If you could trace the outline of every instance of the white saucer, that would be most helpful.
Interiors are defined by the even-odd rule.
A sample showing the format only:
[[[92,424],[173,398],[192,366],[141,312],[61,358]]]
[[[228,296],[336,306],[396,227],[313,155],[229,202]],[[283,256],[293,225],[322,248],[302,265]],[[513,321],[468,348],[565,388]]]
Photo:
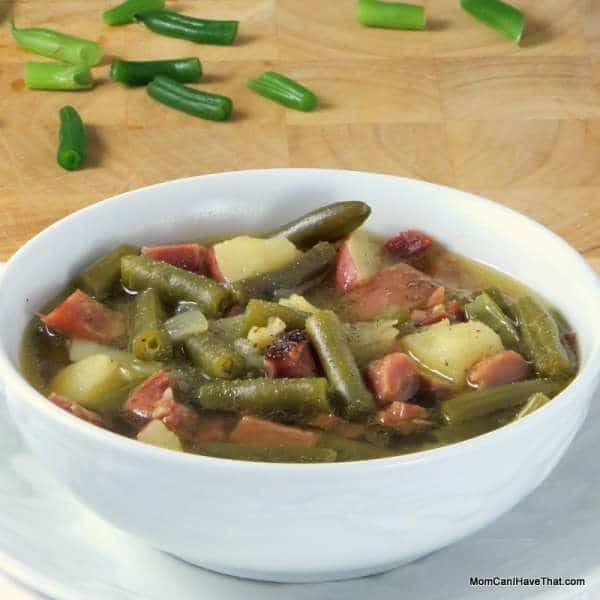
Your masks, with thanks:
[[[297,585],[264,583],[232,578],[200,569],[146,546],[101,520],[73,499],[65,489],[47,474],[25,447],[10,418],[0,392],[0,571],[49,596],[61,600],[165,600],[261,600],[272,597],[281,600],[406,600],[535,599],[600,598],[600,406],[594,404],[585,425],[563,460],[541,487],[512,511],[476,535],[416,562],[386,574],[342,582]],[[573,587],[471,587],[469,577],[497,577],[540,577],[585,578],[586,585]]]

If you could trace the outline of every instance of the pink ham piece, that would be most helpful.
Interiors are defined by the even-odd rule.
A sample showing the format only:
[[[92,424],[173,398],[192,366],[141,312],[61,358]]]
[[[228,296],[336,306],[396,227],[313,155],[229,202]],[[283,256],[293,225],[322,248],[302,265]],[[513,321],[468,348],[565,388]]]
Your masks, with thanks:
[[[358,269],[349,249],[348,240],[345,240],[338,251],[337,258],[335,276],[336,284],[339,289],[346,291],[348,290],[359,280],[360,276]]]
[[[143,247],[141,253],[151,259],[168,263],[176,267],[204,274],[208,272],[208,250],[204,247],[195,243],[168,245],[149,247]]]
[[[319,413],[312,418],[307,424],[312,427],[335,434],[348,439],[356,439],[362,437],[366,430],[365,425],[360,423],[352,423],[343,419],[332,413]]]
[[[199,427],[199,418],[196,411],[176,401],[173,394],[172,386],[174,382],[169,374],[161,370],[155,373],[134,389],[122,408],[122,414],[125,419],[136,427],[141,427],[153,419],[161,419],[166,426],[183,440],[194,440]]]
[[[453,388],[452,385],[441,380],[426,376],[422,374],[420,376],[420,383],[418,395],[419,402],[427,405],[432,404],[438,401],[443,401],[449,399],[453,392]]]
[[[194,438],[196,442],[206,443],[219,442],[225,442],[228,438],[228,433],[231,428],[232,422],[231,418],[215,416],[217,417],[201,417]]]
[[[40,316],[43,323],[50,329],[57,332],[66,337],[76,337],[91,341],[102,343],[108,343],[124,335],[127,329],[125,318],[122,314],[112,310],[95,300],[80,290],[76,290],[56,308],[47,315]]]
[[[428,249],[432,243],[432,239],[428,236],[421,232],[413,230],[408,230],[399,233],[387,241],[384,246],[385,250],[393,256],[400,259],[412,258],[420,255]]]
[[[395,352],[370,363],[367,368],[367,378],[376,398],[377,407],[384,407],[396,401],[405,402],[410,399],[419,391],[420,377],[414,360],[405,353]]]
[[[207,258],[207,263],[208,275],[213,279],[219,282],[224,282],[225,279],[219,268],[214,250],[215,249],[211,247],[208,251]]]
[[[428,416],[428,411],[424,408],[415,404],[396,401],[391,404],[386,408],[377,412],[375,419],[376,424],[384,427],[393,429],[404,435],[409,435],[419,430]]]
[[[300,330],[293,330],[282,335],[267,349],[264,359],[264,365],[267,376],[275,378],[297,378],[314,376],[317,372],[317,367],[307,334]]]
[[[97,413],[85,408],[65,397],[52,392],[49,397],[49,399],[54,404],[80,418],[96,426],[104,427],[105,425],[103,418]]]
[[[229,440],[234,443],[251,444],[256,444],[268,446],[291,446],[314,447],[318,444],[318,435],[313,432],[261,419],[251,416],[244,416],[240,420],[229,436]]]
[[[405,263],[398,263],[381,271],[367,281],[354,287],[347,295],[354,308],[357,317],[364,320],[374,319],[387,309],[396,306],[410,310],[415,308],[425,303],[438,286],[424,273]]]
[[[436,288],[429,298],[427,302],[427,307],[432,308],[436,306],[444,303],[445,297],[445,288],[440,286],[441,287]]]
[[[530,365],[519,353],[509,350],[495,354],[484,359],[475,364],[470,370],[468,376],[468,382],[473,385],[481,388],[485,388],[508,384],[525,379],[528,375],[530,371]]]

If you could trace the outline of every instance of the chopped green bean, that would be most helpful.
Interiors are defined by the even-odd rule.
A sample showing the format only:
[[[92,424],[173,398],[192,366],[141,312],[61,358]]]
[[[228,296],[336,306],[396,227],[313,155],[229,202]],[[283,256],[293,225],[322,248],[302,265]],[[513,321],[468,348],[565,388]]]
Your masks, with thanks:
[[[57,153],[57,161],[60,166],[67,170],[78,170],[83,164],[86,157],[86,135],[84,126],[80,116],[74,108],[70,106],[63,106],[59,112],[60,121],[59,138],[59,145]]]
[[[538,392],[531,395],[523,406],[518,412],[515,416],[515,420],[518,420],[532,413],[550,401],[550,400],[543,392]]]
[[[334,247],[327,242],[320,242],[288,265],[281,269],[232,283],[232,290],[239,303],[245,304],[252,298],[272,298],[278,289],[292,290],[311,285],[317,282],[317,278],[327,272],[335,260],[336,252]]]
[[[365,442],[347,439],[342,437],[331,434],[321,434],[320,439],[319,446],[334,449],[337,453],[336,461],[341,462],[359,460],[364,460],[388,457],[394,454],[384,449]]]
[[[13,21],[11,25],[11,31],[14,39],[21,47],[33,53],[67,63],[91,66],[98,64],[103,56],[102,48],[96,42],[72,36],[47,29],[37,28],[17,28]]]
[[[245,370],[245,362],[242,356],[227,342],[210,331],[187,338],[184,344],[187,354],[194,365],[199,368],[210,378],[231,379],[241,376]]]
[[[242,338],[247,334],[246,323],[246,314],[241,314],[231,317],[227,317],[210,321],[209,324],[209,330],[232,344],[236,339]]]
[[[366,203],[357,201],[348,201],[331,204],[315,210],[270,232],[267,236],[272,237],[280,236],[287,238],[298,247],[302,249],[310,248],[316,243],[325,241],[335,242],[347,236],[360,226],[371,215],[371,209]]]
[[[25,65],[24,76],[25,85],[30,89],[64,91],[84,90],[89,89],[93,86],[94,81],[90,70],[88,66],[80,64],[70,64],[28,61]]]
[[[515,313],[518,319],[522,342],[522,347],[527,358],[533,362],[536,370],[540,376],[555,379],[564,379],[570,377],[574,370],[566,350],[562,344],[557,323],[546,309],[531,297],[522,297],[514,305]]]
[[[510,318],[513,323],[516,323],[516,319],[513,308],[514,302],[511,298],[497,287],[488,287],[483,291],[498,305],[502,312]]]
[[[190,83],[199,81],[202,76],[202,67],[200,61],[195,57],[177,59],[145,61],[128,61],[116,59],[112,61],[110,73],[112,80],[120,82],[130,86],[141,86],[146,85],[152,81],[157,75],[163,75],[182,83]]]
[[[271,71],[267,71],[257,78],[247,80],[247,87],[262,96],[290,108],[306,112],[314,110],[318,104],[318,100],[314,93],[297,82],[281,74]]]
[[[272,379],[267,378],[211,382],[200,386],[195,400],[202,408],[263,415],[273,418],[277,417],[284,420],[297,419],[321,412],[331,412],[327,395],[327,381],[323,378]]]
[[[257,299],[252,299],[248,304],[245,311],[244,336],[253,327],[263,327],[267,325],[269,318],[279,318],[284,321],[288,329],[303,329],[308,314],[285,306],[281,304]]]
[[[336,458],[336,451],[328,448],[314,448],[287,446],[264,446],[249,444],[217,443],[196,443],[187,450],[193,453],[214,457],[239,460],[286,463],[315,463],[334,462]]]
[[[143,256],[126,256],[121,259],[121,278],[127,289],[134,290],[143,290],[152,286],[156,290],[162,301],[173,304],[182,301],[195,302],[205,315],[210,318],[215,317],[230,306],[231,300],[230,293],[222,286],[207,277],[178,268],[163,262],[153,260]]]
[[[515,327],[508,316],[504,313],[495,301],[487,293],[483,292],[476,297],[474,301],[465,305],[465,311],[469,319],[481,321],[495,331],[500,337],[503,343],[506,348],[519,349],[520,339]]]
[[[499,411],[516,408],[523,404],[531,395],[539,392],[543,393],[549,397],[553,397],[563,389],[565,383],[544,379],[535,379],[459,394],[443,402],[441,408],[442,414],[449,423],[467,421],[495,413]]]
[[[136,16],[151,12],[163,10],[165,6],[165,0],[125,0],[124,2],[108,10],[103,13],[103,19],[106,24],[111,26],[115,26],[135,22]]]
[[[423,30],[426,26],[426,16],[425,7],[416,5],[396,2],[386,2],[378,0],[359,0],[356,13],[357,20],[363,25],[370,27],[410,30]]]
[[[164,360],[170,357],[172,353],[172,347],[169,337],[163,327],[164,312],[158,295],[154,289],[150,288],[138,294],[131,305],[131,324],[130,345],[131,351],[136,358],[144,360]]]
[[[461,4],[462,8],[480,22],[501,33],[513,41],[518,43],[522,36],[525,23],[525,18],[523,13],[515,7],[500,0],[461,0]]]
[[[321,310],[306,319],[306,330],[320,359],[321,365],[343,409],[345,416],[350,419],[355,419],[374,412],[375,408],[373,396],[367,389],[352,353],[338,317],[332,310]]]

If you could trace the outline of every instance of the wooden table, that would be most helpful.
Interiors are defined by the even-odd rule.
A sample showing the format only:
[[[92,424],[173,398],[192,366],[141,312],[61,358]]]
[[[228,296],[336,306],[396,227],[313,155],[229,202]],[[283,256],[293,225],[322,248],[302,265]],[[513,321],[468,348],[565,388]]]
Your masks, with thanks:
[[[529,16],[529,27],[519,48],[474,21],[460,9],[458,0],[428,0],[429,31],[405,32],[362,28],[354,18],[355,0],[212,0],[172,2],[171,7],[191,15],[241,20],[239,42],[233,47],[200,46],[155,35],[139,24],[109,29],[101,21],[101,12],[113,3],[109,0],[0,0],[0,259],[6,258],[37,231],[80,207],[127,190],[169,179],[220,171],[265,167],[306,166],[370,170],[419,178],[478,192],[532,216],[572,242],[600,271],[600,0],[514,0]],[[115,56],[133,59],[197,56],[204,62],[205,78],[200,87],[232,96],[237,110],[230,123],[210,123],[175,112],[152,101],[143,89],[127,89],[108,80],[109,61]],[[22,76],[24,60],[36,58],[15,47],[9,33],[7,17],[12,11],[19,25],[48,27],[99,40],[107,57],[94,71],[99,83],[92,91],[56,93],[24,90]],[[310,115],[288,111],[247,91],[244,80],[267,69],[282,71],[312,87],[321,99],[321,108]],[[67,103],[77,107],[89,128],[89,159],[87,169],[69,174],[55,164],[58,108]]]

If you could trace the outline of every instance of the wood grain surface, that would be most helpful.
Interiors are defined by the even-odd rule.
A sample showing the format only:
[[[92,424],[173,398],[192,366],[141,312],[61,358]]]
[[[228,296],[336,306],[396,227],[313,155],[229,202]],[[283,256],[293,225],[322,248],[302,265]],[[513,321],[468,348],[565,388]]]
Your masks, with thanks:
[[[78,208],[125,191],[164,180],[221,171],[266,167],[326,167],[368,170],[419,178],[478,192],[532,216],[571,242],[600,270],[600,0],[513,0],[528,15],[528,25],[521,46],[516,46],[461,12],[458,0],[428,0],[429,29],[422,33],[361,28],[354,18],[355,0],[213,0],[168,2],[170,7],[190,15],[241,20],[239,40],[234,47],[201,46],[156,35],[138,24],[110,29],[102,23],[101,13],[114,2],[102,0],[0,0],[0,259],[5,259],[37,231]],[[200,87],[232,96],[237,110],[230,123],[209,123],[171,110],[150,100],[143,89],[127,89],[108,80],[111,57],[135,59],[174,57],[196,55],[204,62],[205,78]],[[24,60],[36,59],[16,47],[10,36],[8,19],[12,13],[19,25],[48,27],[100,41],[107,57],[94,71],[98,83],[92,91],[59,93],[25,90],[22,78]],[[292,112],[254,95],[245,88],[245,79],[267,69],[279,70],[309,85],[321,98],[321,108],[310,114]],[[87,169],[69,174],[55,164],[58,107],[68,103],[79,109],[89,131],[89,159]]]

